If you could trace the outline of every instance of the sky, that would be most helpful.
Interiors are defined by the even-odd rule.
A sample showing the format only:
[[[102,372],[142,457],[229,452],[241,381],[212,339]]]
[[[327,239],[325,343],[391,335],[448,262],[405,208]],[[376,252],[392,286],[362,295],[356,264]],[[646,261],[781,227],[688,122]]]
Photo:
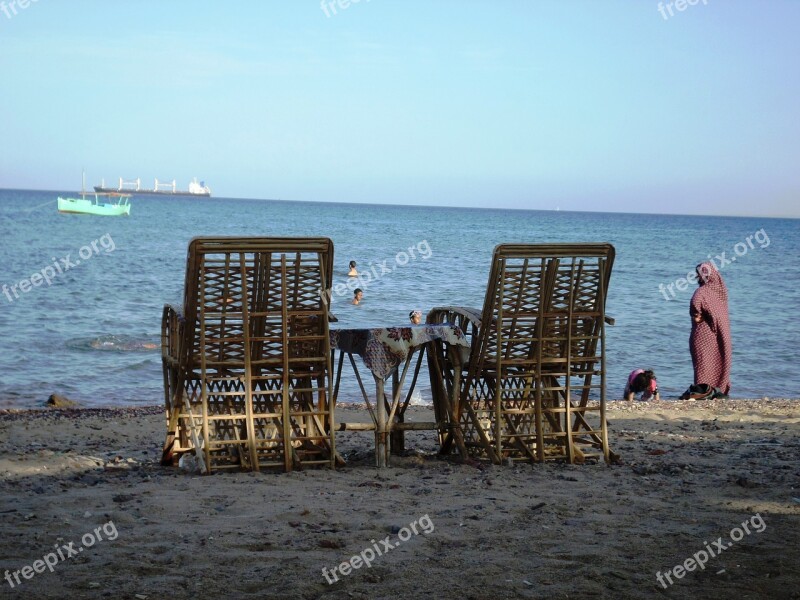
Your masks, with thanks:
[[[773,0],[572,1],[496,0],[241,0],[234,2],[195,0],[0,0],[0,188],[75,190],[85,169],[87,184],[139,178],[150,188],[155,177],[185,189],[193,177],[206,181],[215,196],[317,201],[719,215],[800,216],[800,35],[800,2]]]

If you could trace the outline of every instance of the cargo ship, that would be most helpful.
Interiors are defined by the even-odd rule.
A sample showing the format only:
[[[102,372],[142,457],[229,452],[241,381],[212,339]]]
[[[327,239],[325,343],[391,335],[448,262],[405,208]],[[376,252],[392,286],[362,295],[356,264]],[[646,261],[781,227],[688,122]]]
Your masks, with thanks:
[[[106,186],[103,179],[101,184],[94,187],[95,192],[102,193],[107,193],[111,192],[138,195],[180,196],[197,197],[211,197],[211,190],[203,181],[198,182],[196,178],[189,184],[188,190],[177,190],[176,181],[166,182],[160,182],[156,178],[153,189],[142,188],[140,178],[130,181],[125,181],[119,177],[119,186],[115,188]]]

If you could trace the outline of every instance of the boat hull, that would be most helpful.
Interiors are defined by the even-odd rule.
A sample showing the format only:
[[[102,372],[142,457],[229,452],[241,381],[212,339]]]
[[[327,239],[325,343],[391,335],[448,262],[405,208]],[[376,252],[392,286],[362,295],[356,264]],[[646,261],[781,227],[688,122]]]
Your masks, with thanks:
[[[131,205],[126,201],[123,203],[101,203],[86,199],[66,198],[58,197],[58,212],[68,214],[88,214],[102,216],[126,216],[130,214]]]
[[[94,186],[95,192],[102,193],[122,193],[134,195],[152,195],[161,196],[184,197],[209,197],[211,196],[210,192],[203,192],[177,191],[176,192],[150,189],[138,190],[125,189],[121,190],[117,188],[108,188],[100,186]]]

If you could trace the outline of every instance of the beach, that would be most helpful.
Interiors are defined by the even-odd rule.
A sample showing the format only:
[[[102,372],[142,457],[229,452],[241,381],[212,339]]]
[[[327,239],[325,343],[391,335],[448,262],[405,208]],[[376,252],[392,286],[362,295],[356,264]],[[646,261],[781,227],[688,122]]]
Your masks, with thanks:
[[[3,516],[0,570],[3,598],[427,598],[450,599],[540,598],[800,598],[800,405],[797,400],[609,402],[611,448],[623,458],[616,465],[547,463],[503,466],[439,456],[434,431],[407,432],[405,456],[392,458],[391,469],[375,469],[372,432],[337,432],[337,449],[348,460],[345,467],[278,473],[233,472],[204,476],[158,465],[166,426],[162,408],[0,410],[0,512]],[[338,420],[368,420],[364,407],[344,406],[337,410]],[[430,408],[410,407],[406,420],[433,421]]]

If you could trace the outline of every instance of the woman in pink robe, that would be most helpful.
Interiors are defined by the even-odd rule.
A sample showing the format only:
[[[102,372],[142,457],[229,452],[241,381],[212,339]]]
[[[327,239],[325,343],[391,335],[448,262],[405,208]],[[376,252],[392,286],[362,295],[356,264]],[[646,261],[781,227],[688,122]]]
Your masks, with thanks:
[[[709,384],[727,396],[730,391],[730,375],[732,359],[732,351],[727,290],[719,272],[711,262],[705,262],[696,267],[699,288],[694,292],[690,305],[690,313],[692,320],[692,328],[690,338],[690,348],[694,370],[694,384]]]

